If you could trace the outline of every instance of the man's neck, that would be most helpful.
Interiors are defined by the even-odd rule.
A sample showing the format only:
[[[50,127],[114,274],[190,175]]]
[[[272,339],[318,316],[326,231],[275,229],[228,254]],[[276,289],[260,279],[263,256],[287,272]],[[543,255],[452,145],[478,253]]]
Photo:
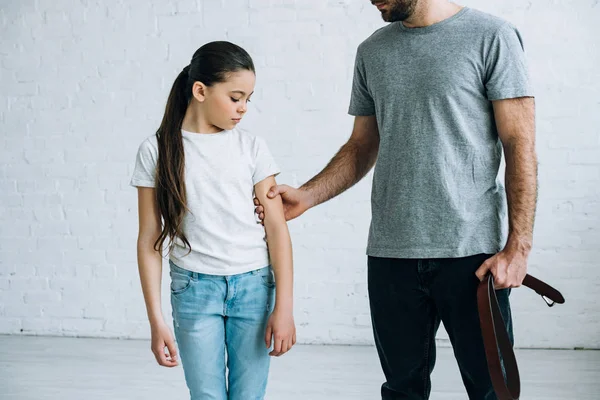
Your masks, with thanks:
[[[447,0],[421,0],[417,6],[412,16],[406,20],[402,22],[405,27],[410,28],[416,28],[429,26],[442,21],[458,13],[463,7],[451,2]]]

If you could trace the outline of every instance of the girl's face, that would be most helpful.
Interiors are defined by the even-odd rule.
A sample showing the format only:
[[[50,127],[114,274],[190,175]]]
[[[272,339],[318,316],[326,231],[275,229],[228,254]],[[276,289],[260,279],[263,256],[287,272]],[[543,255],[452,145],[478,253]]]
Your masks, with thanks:
[[[217,83],[210,87],[203,86],[204,95],[197,96],[197,99],[201,102],[208,123],[221,129],[226,130],[232,129],[241,121],[247,110],[247,105],[254,91],[255,81],[255,76],[254,72],[247,70],[241,70],[229,74],[225,82]],[[194,88],[194,95],[196,96],[196,88]],[[196,82],[196,85],[201,83]]]

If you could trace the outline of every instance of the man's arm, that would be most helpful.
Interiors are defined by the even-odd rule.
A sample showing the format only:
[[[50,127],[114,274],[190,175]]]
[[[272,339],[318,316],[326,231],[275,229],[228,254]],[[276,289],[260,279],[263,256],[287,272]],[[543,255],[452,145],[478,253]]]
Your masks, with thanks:
[[[493,102],[496,123],[500,139],[503,145],[506,163],[505,182],[506,186],[509,220],[509,233],[507,246],[528,251],[531,249],[536,205],[537,201],[537,159],[535,149],[535,103],[533,98],[518,98]]]
[[[271,187],[267,196],[272,199],[281,194],[283,202],[285,219],[289,221],[301,215],[308,209],[324,202],[340,194],[352,186],[365,176],[375,163],[379,148],[379,134],[376,120],[374,116],[356,116],[354,126],[350,139],[342,147],[322,171],[298,189],[285,185],[279,185]],[[256,207],[255,211],[262,222],[265,217],[264,208],[256,197],[254,203]]]
[[[355,117],[354,127],[350,139],[341,148],[322,171],[299,188],[308,193],[310,201],[308,208],[318,205],[340,194],[351,187],[363,178],[371,169],[376,162],[379,146],[379,133],[375,115],[371,116],[359,116]]]
[[[503,145],[506,163],[506,171],[505,175],[509,220],[509,233],[506,246],[501,252],[486,261],[475,274],[482,280],[488,270],[494,275],[496,288],[516,287],[520,286],[527,272],[527,259],[531,249],[533,240],[533,230],[537,197],[537,159],[535,149],[535,103],[533,98],[525,97],[493,101],[495,119],[499,137]]]

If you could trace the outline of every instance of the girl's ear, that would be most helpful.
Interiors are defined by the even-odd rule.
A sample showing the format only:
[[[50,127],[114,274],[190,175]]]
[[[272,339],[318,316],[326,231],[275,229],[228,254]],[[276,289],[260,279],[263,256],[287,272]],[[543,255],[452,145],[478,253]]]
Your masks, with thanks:
[[[192,87],[192,93],[195,99],[196,98],[199,102],[203,102],[205,100],[206,96],[207,87],[201,82],[199,81],[195,81]]]

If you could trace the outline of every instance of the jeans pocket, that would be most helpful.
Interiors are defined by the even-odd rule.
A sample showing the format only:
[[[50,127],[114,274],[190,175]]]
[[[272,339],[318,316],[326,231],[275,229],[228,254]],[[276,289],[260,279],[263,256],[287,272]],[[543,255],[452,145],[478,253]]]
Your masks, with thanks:
[[[170,289],[172,295],[178,295],[183,293],[188,290],[191,285],[192,281],[191,275],[172,270],[171,270],[170,274],[171,278],[171,282]]]
[[[269,268],[266,273],[261,274],[260,278],[263,285],[270,289],[275,288],[276,284],[275,283],[274,274],[271,268]]]

